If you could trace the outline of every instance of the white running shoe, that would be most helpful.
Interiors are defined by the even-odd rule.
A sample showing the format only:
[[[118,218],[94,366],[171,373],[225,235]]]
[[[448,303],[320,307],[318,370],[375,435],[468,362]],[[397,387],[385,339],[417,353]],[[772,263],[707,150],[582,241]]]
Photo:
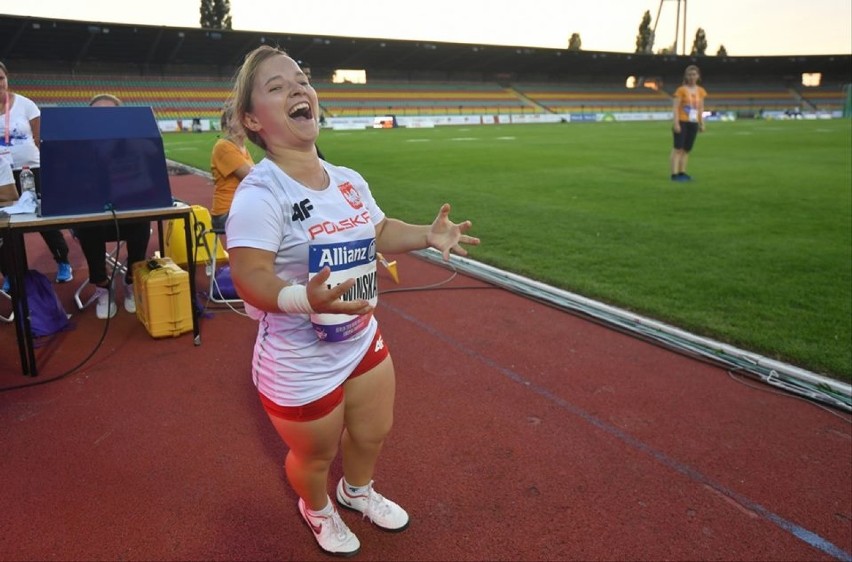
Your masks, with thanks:
[[[332,505],[333,513],[328,516],[316,516],[308,515],[304,501],[300,498],[298,502],[298,508],[301,515],[313,533],[316,540],[321,549],[327,553],[337,556],[347,557],[357,555],[360,549],[360,542],[357,537],[346,525],[342,520],[337,510]]]
[[[95,286],[95,296],[97,300],[96,305],[96,317],[103,320],[114,317],[118,309],[111,296],[111,292],[108,288]]]
[[[124,307],[127,312],[132,313],[136,313],[136,306],[134,292],[133,287],[133,283],[129,284],[125,282],[124,285]]]
[[[407,528],[410,520],[406,511],[394,502],[385,498],[373,489],[373,480],[368,484],[366,493],[354,495],[349,491],[341,478],[338,484],[336,496],[340,505],[345,508],[360,512],[367,518],[382,529],[387,531],[398,532]]]

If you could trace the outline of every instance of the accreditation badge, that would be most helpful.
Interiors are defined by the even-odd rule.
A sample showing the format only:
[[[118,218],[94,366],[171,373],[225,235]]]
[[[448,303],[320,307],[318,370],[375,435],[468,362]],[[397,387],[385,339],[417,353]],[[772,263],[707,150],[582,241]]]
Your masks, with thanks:
[[[355,284],[341,297],[343,301],[366,300],[373,306],[377,305],[378,297],[375,238],[326,244],[313,244],[309,246],[309,264],[308,279],[312,278],[328,265],[331,271],[326,283],[330,289],[351,278],[355,278]],[[367,327],[372,315],[322,314],[311,314],[311,321],[318,338],[323,341],[336,342],[354,338]]]

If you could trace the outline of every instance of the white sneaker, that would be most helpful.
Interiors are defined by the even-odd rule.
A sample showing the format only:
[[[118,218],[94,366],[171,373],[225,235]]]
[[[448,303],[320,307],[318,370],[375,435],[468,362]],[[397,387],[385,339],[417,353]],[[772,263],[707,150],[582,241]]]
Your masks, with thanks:
[[[107,288],[95,286],[95,296],[97,300],[96,305],[96,317],[103,320],[114,317],[118,309],[111,296],[111,291]]]
[[[342,477],[338,484],[336,496],[340,505],[345,508],[360,512],[367,518],[383,530],[397,532],[406,529],[410,521],[407,512],[396,503],[385,498],[373,489],[373,480],[369,483],[365,493],[354,495],[348,490]]]
[[[356,555],[360,549],[360,542],[357,537],[346,525],[342,520],[337,510],[332,505],[333,513],[328,516],[316,516],[308,515],[304,501],[300,498],[298,502],[298,510],[313,533],[316,540],[322,550],[333,555],[347,557]]]
[[[136,313],[136,306],[134,292],[133,288],[133,284],[124,283],[124,307],[127,312],[132,313]]]

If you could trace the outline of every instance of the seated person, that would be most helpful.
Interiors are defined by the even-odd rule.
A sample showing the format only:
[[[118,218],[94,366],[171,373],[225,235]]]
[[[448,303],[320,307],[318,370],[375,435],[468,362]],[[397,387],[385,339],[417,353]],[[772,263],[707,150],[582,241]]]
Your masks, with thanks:
[[[117,239],[115,225],[98,225],[87,227],[78,227],[75,232],[88,265],[89,273],[89,281],[95,288],[97,300],[96,307],[96,316],[100,319],[112,318],[117,312],[114,296],[114,287],[110,286],[110,281],[106,271],[106,242]],[[120,223],[118,229],[119,237],[126,242],[127,258],[126,262],[127,272],[123,280],[124,292],[124,308],[131,313],[136,313],[136,307],[133,291],[132,264],[145,260],[150,238],[150,222],[144,223]],[[98,94],[90,100],[89,105],[93,107],[114,107],[123,104],[117,97],[107,94]]]
[[[4,153],[11,156],[14,179],[14,183],[20,184],[19,177],[24,166],[28,166],[34,175],[36,190],[40,192],[40,137],[41,115],[40,109],[31,99],[9,89],[9,74],[5,65],[0,61],[0,145]],[[69,249],[61,230],[44,230],[39,232],[57,265],[56,283],[65,283],[73,280],[73,271],[68,259]],[[4,276],[2,291],[9,292],[9,278],[5,276],[8,270],[3,262],[0,267]]]
[[[229,101],[222,110],[221,123],[222,136],[214,145],[211,155],[211,170],[214,181],[213,205],[211,211],[212,226],[214,230],[224,231],[225,223],[236,190],[240,182],[249,172],[254,164],[252,157],[245,145],[246,136],[242,126],[233,119],[233,107]]]

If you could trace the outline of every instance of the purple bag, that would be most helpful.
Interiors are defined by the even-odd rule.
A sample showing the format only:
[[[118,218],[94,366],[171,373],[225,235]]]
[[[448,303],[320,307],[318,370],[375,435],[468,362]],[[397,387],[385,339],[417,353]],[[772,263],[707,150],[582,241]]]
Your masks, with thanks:
[[[50,335],[70,328],[70,322],[54,289],[52,284],[46,276],[38,271],[30,269],[25,275],[25,287],[30,316],[30,323],[32,335],[36,338]]]
[[[214,295],[215,298],[226,299],[240,299],[235,288],[232,280],[229,266],[223,266],[225,267],[218,268],[215,274],[216,287],[211,286],[211,291],[216,291]]]

